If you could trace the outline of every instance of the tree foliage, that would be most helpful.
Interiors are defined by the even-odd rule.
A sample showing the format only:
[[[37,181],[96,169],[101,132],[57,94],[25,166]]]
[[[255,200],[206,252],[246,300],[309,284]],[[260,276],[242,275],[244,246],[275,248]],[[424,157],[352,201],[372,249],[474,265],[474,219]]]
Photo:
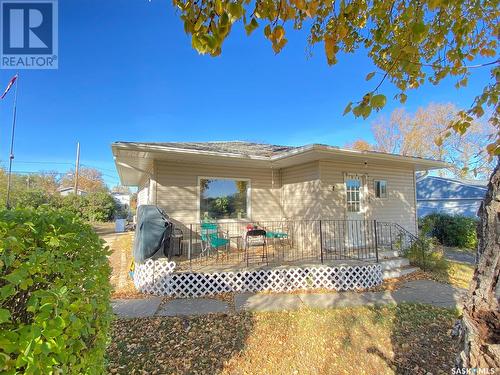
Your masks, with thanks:
[[[112,220],[117,212],[117,203],[105,187],[97,174],[92,172],[83,174],[90,178],[87,180],[83,179],[85,188],[90,191],[88,194],[80,196],[72,194],[66,196],[62,196],[56,191],[60,181],[56,180],[57,173],[45,173],[25,175],[12,175],[12,183],[10,203],[12,207],[21,208],[37,208],[43,205],[47,205],[54,208],[62,208],[87,221],[93,222],[98,221],[107,221]],[[0,208],[5,207],[6,201],[6,193],[7,177],[4,171],[0,168]]]
[[[438,143],[453,132],[464,134],[470,127],[475,119],[490,111],[489,120],[496,130],[490,135],[487,150],[490,155],[500,155],[500,117],[499,94],[500,68],[498,62],[498,44],[500,9],[498,0],[474,0],[454,1],[432,0],[410,1],[399,0],[383,1],[351,0],[333,1],[311,0],[198,0],[173,0],[174,5],[179,8],[186,32],[192,36],[192,45],[198,52],[215,56],[221,54],[223,41],[228,37],[234,24],[241,19],[248,35],[260,26],[276,54],[287,44],[286,35],[290,28],[309,27],[308,45],[322,44],[328,64],[336,65],[340,53],[349,54],[359,50],[365,50],[378,70],[365,73],[367,81],[377,79],[372,90],[364,94],[361,100],[347,104],[345,113],[351,112],[357,117],[367,118],[373,110],[377,111],[385,106],[387,98],[380,90],[384,81],[390,81],[398,90],[395,99],[405,104],[408,90],[419,88],[426,82],[437,84],[447,77],[455,79],[457,88],[466,86],[471,72],[475,68],[486,66],[491,69],[491,80],[484,83],[484,90],[478,94],[468,111],[460,111],[459,115],[437,139]]]
[[[42,173],[23,175],[13,174],[11,178],[11,195],[14,197],[29,190],[46,192],[52,194],[56,192],[58,187],[57,172],[40,172]],[[5,170],[0,168],[0,205],[5,204],[5,199],[7,187],[7,174]]]
[[[352,143],[346,145],[345,147],[351,149],[358,151],[368,151],[373,150],[373,146],[368,142],[362,139],[358,139]]]
[[[474,121],[465,134],[453,133],[439,144],[429,141],[441,135],[459,115],[459,110],[452,104],[431,104],[426,107],[418,108],[414,115],[403,109],[397,109],[393,111],[389,118],[381,117],[375,120],[372,126],[372,131],[375,142],[372,146],[365,140],[359,139],[347,147],[359,150],[370,149],[376,151],[412,156],[439,159],[451,163],[448,172],[440,171],[441,174],[449,174],[461,178],[472,178],[476,177],[487,178],[493,169],[493,162],[486,153],[486,147],[488,143],[488,135],[493,131],[493,127],[486,122]]]
[[[88,193],[93,192],[102,191],[107,190],[103,178],[102,174],[99,170],[92,168],[82,168],[79,170],[78,181],[78,188]],[[74,187],[75,171],[71,170],[61,179],[60,184],[61,187]]]

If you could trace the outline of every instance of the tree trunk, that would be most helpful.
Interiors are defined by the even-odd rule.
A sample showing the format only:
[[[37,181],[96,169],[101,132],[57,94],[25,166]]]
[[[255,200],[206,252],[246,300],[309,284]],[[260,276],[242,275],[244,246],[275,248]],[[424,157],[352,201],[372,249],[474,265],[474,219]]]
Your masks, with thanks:
[[[461,325],[463,349],[458,358],[458,367],[465,368],[500,368],[500,285],[499,281],[500,265],[500,157],[498,157],[496,167],[490,178],[487,194],[478,212],[480,219],[478,227],[478,245],[475,271],[464,307]]]

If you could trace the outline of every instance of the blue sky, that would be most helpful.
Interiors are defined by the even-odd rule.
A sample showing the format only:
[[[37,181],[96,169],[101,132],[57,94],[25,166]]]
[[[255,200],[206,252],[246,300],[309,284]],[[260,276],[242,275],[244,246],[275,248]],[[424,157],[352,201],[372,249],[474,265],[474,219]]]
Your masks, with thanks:
[[[240,24],[235,25],[232,33],[224,45],[222,56],[215,58],[200,55],[192,49],[179,17],[169,0],[93,0],[77,1],[61,0],[59,4],[59,70],[20,71],[18,110],[14,171],[52,170],[65,171],[74,163],[76,142],[81,142],[81,164],[100,168],[108,185],[118,184],[110,147],[112,141],[183,141],[244,140],[291,145],[323,143],[341,146],[359,137],[371,140],[370,125],[377,115],[364,120],[341,115],[349,100],[357,100],[375,84],[365,82],[365,76],[374,69],[364,53],[340,57],[340,63],[333,67],[327,66],[321,45],[316,47],[311,58],[306,52],[306,32],[289,32],[289,43],[279,55],[274,54],[260,28],[247,38]],[[489,77],[486,69],[475,72],[468,87],[458,91],[450,80],[437,87],[430,85],[409,93],[406,107],[410,112],[431,102],[452,102],[461,107],[467,107]],[[0,159],[4,166],[8,155],[13,94],[0,103]],[[0,84],[2,90],[15,71],[0,70]],[[387,115],[401,104],[389,101],[387,107],[378,115]],[[383,85],[384,94],[394,94],[393,87],[388,83]]]

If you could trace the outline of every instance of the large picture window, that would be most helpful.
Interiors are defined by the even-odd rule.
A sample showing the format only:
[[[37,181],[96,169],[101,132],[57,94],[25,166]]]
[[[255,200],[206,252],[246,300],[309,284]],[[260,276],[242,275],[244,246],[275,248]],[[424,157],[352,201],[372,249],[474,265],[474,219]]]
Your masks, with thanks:
[[[200,178],[200,218],[226,219],[239,218],[248,218],[248,198],[249,180],[210,178]]]

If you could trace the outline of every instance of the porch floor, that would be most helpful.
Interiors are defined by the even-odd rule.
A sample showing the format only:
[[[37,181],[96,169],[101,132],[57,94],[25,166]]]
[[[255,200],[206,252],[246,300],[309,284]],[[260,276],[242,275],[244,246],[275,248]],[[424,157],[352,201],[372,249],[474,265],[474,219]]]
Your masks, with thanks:
[[[359,252],[354,249],[347,253],[343,251],[341,255],[333,251],[324,250],[323,259],[322,263],[319,251],[300,251],[296,248],[267,245],[267,260],[261,256],[263,252],[262,247],[255,247],[251,248],[247,251],[240,249],[232,248],[227,251],[221,250],[207,256],[194,256],[190,259],[185,255],[178,257],[173,257],[172,260],[176,262],[175,273],[195,272],[200,273],[232,272],[287,268],[292,267],[306,268],[312,266],[317,266],[321,265],[328,266],[350,266],[375,264],[376,253],[371,254],[367,254],[369,259],[360,260],[358,257]]]

